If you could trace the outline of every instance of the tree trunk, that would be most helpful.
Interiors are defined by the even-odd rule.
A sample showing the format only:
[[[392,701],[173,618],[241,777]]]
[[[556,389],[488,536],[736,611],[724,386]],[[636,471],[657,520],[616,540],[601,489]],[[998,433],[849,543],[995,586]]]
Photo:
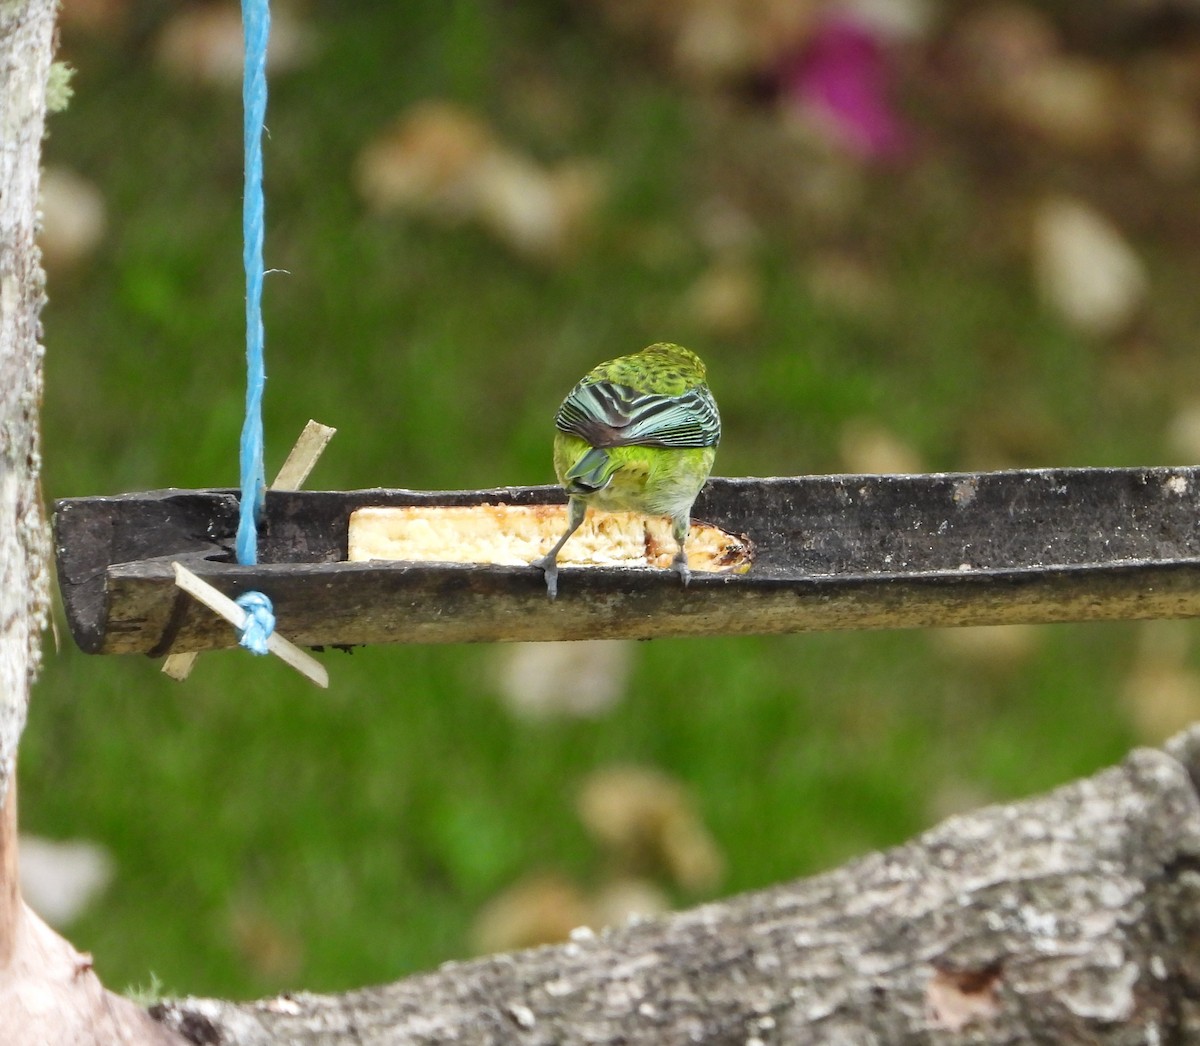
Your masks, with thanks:
[[[90,958],[76,951],[23,905],[18,887],[16,819],[16,750],[25,721],[31,685],[39,668],[41,635],[47,615],[49,540],[39,490],[40,456],[38,425],[42,390],[42,354],[39,317],[44,301],[44,278],[35,241],[40,150],[46,112],[46,88],[52,55],[56,0],[0,0],[0,1040],[7,1046],[58,1044],[168,1043],[180,1041],[128,1001],[105,991],[91,970]]]
[[[568,944],[454,965],[395,984],[334,997],[299,994],[248,1004],[189,999],[158,1006],[154,1015],[195,1043],[252,1046],[274,1043],[371,1046],[624,1044],[628,1046],[916,1043],[1184,1043],[1200,1041],[1200,806],[1193,777],[1200,777],[1200,727],[1162,751],[1137,750],[1120,766],[1021,804],[996,806],[951,819],[907,845],[863,858],[827,874],[597,936],[581,935]]]
[[[35,242],[39,160],[45,113],[45,87],[51,61],[55,3],[51,0],[0,0],[0,803],[4,802],[14,777],[17,744],[25,721],[29,690],[40,661],[40,639],[48,603],[48,536],[39,491],[40,457],[38,419],[42,393],[42,351],[39,340],[44,279]]]
[[[29,693],[40,660],[40,638],[46,615],[48,537],[40,500],[38,422],[42,385],[39,315],[44,301],[43,276],[35,240],[39,157],[45,112],[45,88],[51,59],[54,5],[52,0],[36,2],[0,2],[0,875],[4,876],[0,898],[0,967],[11,959],[20,904],[16,884],[15,777],[17,745],[25,722]]]

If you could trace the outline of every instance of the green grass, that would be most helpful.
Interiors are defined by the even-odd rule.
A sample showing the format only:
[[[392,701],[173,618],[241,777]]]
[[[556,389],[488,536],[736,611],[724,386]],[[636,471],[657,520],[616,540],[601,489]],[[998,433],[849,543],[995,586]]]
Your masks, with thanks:
[[[592,363],[661,337],[692,344],[705,356],[726,423],[718,472],[767,475],[837,469],[841,426],[866,416],[901,436],[934,468],[971,467],[991,449],[1022,465],[1156,462],[1174,379],[1189,375],[1187,328],[1197,318],[1175,256],[1151,257],[1175,290],[1156,336],[1161,367],[1138,388],[1113,378],[1121,349],[1083,343],[1036,303],[1019,257],[988,238],[989,199],[950,155],[867,179],[856,214],[833,234],[766,214],[753,262],[763,279],[763,318],[752,332],[716,337],[679,312],[679,301],[708,258],[694,228],[696,204],[723,184],[741,193],[735,147],[715,137],[702,103],[577,15],[558,31],[559,6],[470,4],[314,8],[321,52],[313,67],[273,83],[267,151],[269,267],[266,302],[268,473],[310,415],[340,428],[312,483],[338,489],[378,485],[444,489],[549,480],[549,419],[563,392]],[[115,854],[115,884],[68,932],[109,984],[246,997],[286,988],[337,989],[390,979],[468,953],[469,925],[483,903],[527,871],[549,867],[594,883],[604,866],[572,810],[577,787],[589,770],[619,761],[651,764],[686,781],[729,861],[724,891],[747,890],[832,865],[930,826],[961,791],[982,800],[1026,796],[1116,760],[1135,738],[1115,700],[1133,655],[1133,625],[1044,628],[1030,657],[1005,671],[947,657],[920,631],[640,643],[627,699],[600,720],[529,724],[513,718],[496,698],[496,651],[473,647],[372,649],[327,658],[334,685],[320,694],[276,663],[234,652],[204,657],[188,684],[169,683],[150,661],[49,651],[21,753],[23,829],[98,840]],[[52,280],[46,320],[45,484],[48,497],[235,482],[243,396],[239,102],[233,94],[168,85],[135,42],[70,46],[76,98],[53,122],[46,155],[97,180],[112,207],[110,237],[87,269]],[[611,165],[612,191],[595,236],[573,265],[544,269],[521,263],[483,233],[367,216],[351,191],[350,169],[359,146],[409,102],[443,96],[477,106],[511,138],[544,159],[587,154]],[[880,316],[850,315],[813,299],[803,278],[814,251],[833,245],[870,260],[890,292]],[[536,74],[553,85],[572,115],[561,135],[546,132],[516,104],[524,78]],[[638,246],[656,238],[677,246],[661,255]]]

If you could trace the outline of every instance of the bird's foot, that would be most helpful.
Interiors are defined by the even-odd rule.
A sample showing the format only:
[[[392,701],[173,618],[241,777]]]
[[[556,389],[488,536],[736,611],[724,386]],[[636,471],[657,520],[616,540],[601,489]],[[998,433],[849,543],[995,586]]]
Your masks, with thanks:
[[[684,588],[688,585],[690,578],[690,572],[685,555],[679,555],[673,561],[672,568],[678,575]]]
[[[534,561],[531,565],[543,571],[548,597],[552,601],[556,599],[557,593],[558,571],[557,561],[547,556]]]

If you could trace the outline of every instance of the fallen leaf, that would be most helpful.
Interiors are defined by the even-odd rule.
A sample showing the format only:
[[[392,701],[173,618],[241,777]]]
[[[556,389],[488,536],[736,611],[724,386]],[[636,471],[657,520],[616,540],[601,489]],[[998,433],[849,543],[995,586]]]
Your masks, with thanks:
[[[100,191],[92,182],[64,167],[48,166],[42,173],[39,205],[41,213],[41,224],[38,234],[38,242],[48,269],[68,269],[78,264],[94,251],[104,237],[107,223],[106,203]]]
[[[566,941],[576,927],[589,925],[593,918],[592,910],[578,888],[560,875],[553,873],[537,873],[526,877],[489,901],[476,916],[471,933],[473,949],[479,954],[490,954]]]
[[[1149,280],[1143,263],[1114,225],[1104,216],[1078,199],[1057,195],[1044,200],[1035,208],[1032,233],[1034,277],[1042,296],[1068,323],[1087,334],[1103,337],[1118,334],[1128,326],[1145,302]]]
[[[761,317],[763,295],[760,277],[756,269],[747,261],[733,259],[718,261],[703,273],[687,291],[684,301],[684,314],[710,334],[733,335],[744,332],[754,326]]]
[[[576,804],[585,827],[611,854],[622,871],[639,876],[649,872],[664,872],[684,890],[700,892],[714,889],[723,874],[724,860],[716,844],[698,816],[684,786],[658,770],[634,766],[614,766],[594,772],[583,784]]]
[[[244,42],[240,6],[231,2],[187,6],[174,14],[163,27],[155,43],[155,57],[160,68],[178,80],[231,88],[240,86],[243,78]],[[285,8],[277,7],[272,16],[267,55],[267,71],[274,74],[288,72],[303,66],[315,53],[315,34],[311,27]]]
[[[625,695],[633,657],[633,643],[621,640],[583,640],[569,643],[539,642],[506,644],[497,652],[498,686],[506,704],[515,714],[534,719],[558,716],[587,718],[600,716],[612,709]]]
[[[110,882],[114,872],[114,862],[107,850],[98,844],[82,840],[54,841],[38,837],[21,835],[18,848],[20,890],[26,901],[47,923],[61,928],[81,915]]]
[[[1014,670],[1026,662],[1035,653],[1044,634],[1042,627],[1030,624],[989,625],[932,629],[929,634],[934,647],[947,658],[972,665],[1007,671]]]
[[[840,457],[844,468],[848,473],[879,474],[909,474],[924,472],[923,463],[915,450],[883,426],[867,420],[855,419],[846,423],[841,432],[839,442]]]

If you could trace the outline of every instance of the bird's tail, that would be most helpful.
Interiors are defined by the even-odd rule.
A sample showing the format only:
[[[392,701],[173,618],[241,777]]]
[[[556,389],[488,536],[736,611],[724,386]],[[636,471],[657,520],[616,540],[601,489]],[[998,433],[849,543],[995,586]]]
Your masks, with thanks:
[[[569,493],[584,495],[594,493],[607,487],[617,466],[605,449],[591,448],[569,469],[564,478],[566,488]]]

